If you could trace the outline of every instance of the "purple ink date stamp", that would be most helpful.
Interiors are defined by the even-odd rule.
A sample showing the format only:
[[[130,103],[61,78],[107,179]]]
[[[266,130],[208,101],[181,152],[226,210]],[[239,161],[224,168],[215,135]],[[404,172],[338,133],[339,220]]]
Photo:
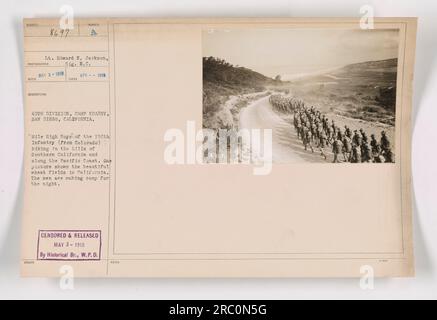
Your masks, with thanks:
[[[100,230],[39,230],[38,236],[37,253],[37,260],[52,261],[100,261],[101,259],[102,239]]]

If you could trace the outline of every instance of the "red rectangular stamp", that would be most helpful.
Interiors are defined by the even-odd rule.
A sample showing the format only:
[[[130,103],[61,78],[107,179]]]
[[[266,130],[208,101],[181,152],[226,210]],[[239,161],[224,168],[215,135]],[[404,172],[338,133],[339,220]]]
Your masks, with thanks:
[[[102,245],[101,232],[100,230],[39,230],[37,249],[37,260],[52,261],[101,261],[101,249]]]

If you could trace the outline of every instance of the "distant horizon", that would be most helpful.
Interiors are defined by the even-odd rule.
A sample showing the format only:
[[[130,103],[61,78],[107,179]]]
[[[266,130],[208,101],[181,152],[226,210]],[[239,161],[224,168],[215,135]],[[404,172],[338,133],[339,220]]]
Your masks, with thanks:
[[[315,72],[327,69],[336,68],[356,63],[371,61],[378,61],[398,58],[399,40],[399,31],[395,29],[377,29],[371,30],[349,29],[219,29],[212,29],[202,31],[203,53],[204,57],[213,56],[224,60],[235,66],[242,66],[272,78],[278,75],[290,75]]]
[[[323,73],[331,71],[345,67],[349,65],[364,63],[369,62],[374,62],[390,60],[396,60],[399,58],[398,57],[382,59],[374,60],[367,60],[341,65],[330,68],[318,70],[311,72],[290,73],[284,74],[277,74],[274,76],[270,76],[248,67],[240,65],[236,65],[231,63],[225,59],[217,56],[204,56],[201,58],[207,58],[211,57],[220,59],[225,61],[229,63],[234,67],[242,67],[261,74],[266,77],[274,79],[277,75],[281,76],[281,81],[282,80],[287,81],[293,80],[291,79],[287,80],[282,78],[284,76],[302,75],[304,74],[309,75],[319,73]]]

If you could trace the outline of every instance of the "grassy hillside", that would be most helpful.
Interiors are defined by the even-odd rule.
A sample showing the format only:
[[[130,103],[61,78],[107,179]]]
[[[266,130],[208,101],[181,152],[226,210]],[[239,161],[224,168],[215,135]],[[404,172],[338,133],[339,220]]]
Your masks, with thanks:
[[[282,83],[280,80],[275,80],[247,68],[235,66],[221,59],[213,57],[203,57],[203,108],[204,118],[209,116],[218,111],[223,104],[228,100],[230,96],[264,91],[268,85],[274,85]]]
[[[331,112],[349,117],[356,118],[368,121],[376,121],[392,125],[394,125],[395,117],[396,93],[397,63],[397,59],[387,59],[389,60],[373,61],[353,64],[322,74],[300,78],[292,82],[292,92],[306,102],[323,108],[325,112]]]

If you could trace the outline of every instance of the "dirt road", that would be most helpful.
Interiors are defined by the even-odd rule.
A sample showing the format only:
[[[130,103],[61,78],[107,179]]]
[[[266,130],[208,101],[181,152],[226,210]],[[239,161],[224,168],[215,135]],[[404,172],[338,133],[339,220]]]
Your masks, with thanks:
[[[240,116],[240,129],[272,129],[273,147],[273,163],[295,163],[311,161],[312,162],[319,162],[322,160],[319,153],[315,152],[314,154],[304,150],[302,143],[297,137],[295,130],[292,124],[292,116],[281,116],[274,112],[269,102],[269,98],[268,96],[255,101],[241,111]]]

